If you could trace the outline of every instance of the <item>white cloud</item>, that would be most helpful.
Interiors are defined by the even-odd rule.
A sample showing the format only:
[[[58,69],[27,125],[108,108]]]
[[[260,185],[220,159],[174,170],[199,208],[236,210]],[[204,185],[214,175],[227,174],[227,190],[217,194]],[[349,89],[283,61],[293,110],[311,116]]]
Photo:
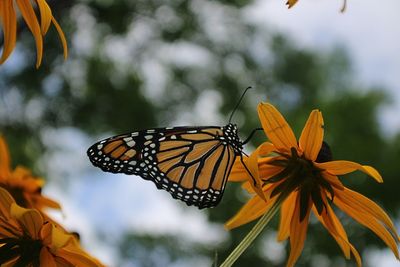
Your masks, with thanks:
[[[322,50],[329,49],[335,46],[342,46],[348,50],[361,83],[367,86],[382,85],[386,87],[393,96],[393,105],[383,110],[382,122],[387,132],[392,133],[400,128],[400,80],[399,76],[400,70],[400,32],[398,12],[400,6],[400,2],[396,0],[388,0],[384,2],[372,0],[360,0],[348,1],[347,11],[343,13],[338,12],[342,4],[341,0],[334,1],[330,0],[301,0],[289,11],[284,4],[285,1],[273,1],[259,0],[246,10],[245,16],[248,20],[258,24],[265,24],[273,30],[277,30],[289,34],[298,45],[313,49]]]

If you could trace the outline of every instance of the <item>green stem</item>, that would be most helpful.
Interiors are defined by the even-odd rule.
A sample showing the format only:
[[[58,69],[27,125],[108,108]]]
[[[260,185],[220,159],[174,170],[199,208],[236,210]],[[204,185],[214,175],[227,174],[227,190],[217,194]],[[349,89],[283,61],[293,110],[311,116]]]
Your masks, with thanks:
[[[281,194],[273,205],[258,221],[246,236],[236,248],[232,252],[219,267],[231,267],[240,256],[249,246],[261,232],[264,228],[274,216],[279,209],[281,205],[286,198]]]

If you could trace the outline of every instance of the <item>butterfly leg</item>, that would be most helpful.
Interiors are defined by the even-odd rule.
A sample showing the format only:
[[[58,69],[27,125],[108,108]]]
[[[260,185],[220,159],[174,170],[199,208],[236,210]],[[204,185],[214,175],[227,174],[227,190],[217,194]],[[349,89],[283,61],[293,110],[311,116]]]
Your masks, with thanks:
[[[253,181],[254,186],[257,186],[257,182],[255,178],[254,178],[252,174],[245,163],[243,159],[243,155],[241,153],[240,158],[241,162],[243,165],[248,174],[249,174]]]

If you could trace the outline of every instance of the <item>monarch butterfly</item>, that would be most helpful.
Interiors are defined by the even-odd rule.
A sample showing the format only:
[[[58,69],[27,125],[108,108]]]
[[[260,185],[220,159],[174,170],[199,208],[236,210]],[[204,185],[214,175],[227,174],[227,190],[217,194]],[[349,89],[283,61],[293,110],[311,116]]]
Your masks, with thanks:
[[[242,157],[242,151],[243,145],[252,135],[244,142],[239,139],[236,125],[229,122],[227,125],[222,127],[214,126],[154,128],[116,136],[97,142],[88,149],[87,154],[93,165],[107,172],[138,175],[147,180],[153,181],[158,189],[163,189],[169,192],[173,198],[180,199],[188,205],[195,205],[200,209],[216,206],[221,200],[227,180],[236,157]]]

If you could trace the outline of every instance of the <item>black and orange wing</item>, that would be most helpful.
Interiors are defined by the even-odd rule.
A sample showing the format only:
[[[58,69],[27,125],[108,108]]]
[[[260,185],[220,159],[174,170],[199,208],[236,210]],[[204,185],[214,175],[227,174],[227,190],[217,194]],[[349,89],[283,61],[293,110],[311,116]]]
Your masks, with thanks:
[[[216,206],[221,199],[230,172],[238,152],[229,137],[229,141],[223,127],[186,127],[160,128],[141,131],[109,138],[94,144],[88,151],[88,155],[92,163],[106,172],[133,174],[138,175],[147,180],[151,180],[156,184],[157,188],[166,190],[175,198],[180,199],[190,205],[194,205],[203,208]]]

